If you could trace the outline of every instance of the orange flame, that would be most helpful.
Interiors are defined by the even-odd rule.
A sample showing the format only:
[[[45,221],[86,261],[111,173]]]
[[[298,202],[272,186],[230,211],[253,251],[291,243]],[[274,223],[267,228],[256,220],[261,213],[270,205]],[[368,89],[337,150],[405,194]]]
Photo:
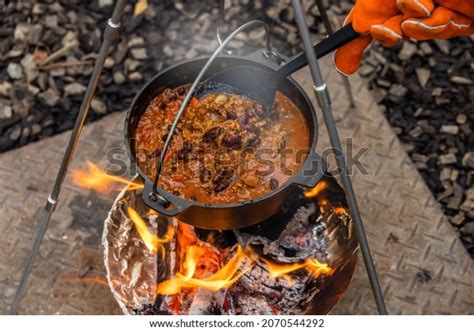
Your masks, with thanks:
[[[335,207],[333,210],[334,213],[338,215],[343,215],[348,214],[348,212],[345,208],[341,207]]]
[[[207,251],[205,248],[195,245],[190,245],[187,249],[184,261],[182,265],[183,273],[176,273],[174,278],[163,281],[157,285],[157,294],[164,295],[173,295],[179,293],[182,289],[191,288],[205,288],[214,291],[229,287],[237,281],[243,275],[250,270],[257,259],[261,259],[266,264],[269,273],[272,278],[284,277],[290,284],[295,281],[288,275],[292,272],[304,268],[315,278],[324,275],[328,275],[332,274],[333,270],[328,264],[322,263],[315,259],[308,259],[300,263],[282,264],[275,263],[261,257],[250,249],[244,251],[239,244],[235,254],[224,266],[211,276],[200,278],[196,278],[196,271],[204,265],[199,262],[206,258]],[[242,271],[242,266],[246,266]]]
[[[86,161],[88,168],[87,172],[80,170],[73,170],[72,175],[73,183],[81,187],[90,188],[99,192],[107,192],[110,187],[111,183],[121,183],[129,185],[128,190],[135,190],[143,188],[143,184],[133,182],[122,178],[117,176],[113,176],[108,174],[89,161]]]
[[[328,186],[327,182],[323,181],[319,181],[317,185],[304,193],[304,196],[307,198],[312,198],[316,196],[323,190],[327,188]]]
[[[168,227],[166,234],[161,238],[153,234],[149,231],[146,223],[141,217],[135,209],[128,207],[128,215],[134,224],[136,228],[138,233],[148,249],[152,253],[160,251],[163,258],[165,255],[165,249],[162,244],[170,241],[173,235],[173,227]]]
[[[206,251],[204,248],[194,245],[188,247],[183,265],[186,271],[184,274],[176,273],[175,278],[170,279],[162,282],[157,285],[157,293],[163,295],[171,295],[179,293],[182,288],[193,288],[197,287],[204,288],[214,291],[217,291],[223,288],[227,288],[236,282],[248,269],[238,272],[247,256],[239,245],[233,257],[220,269],[212,275],[204,278],[199,279],[194,277],[200,258],[205,257]]]
[[[329,204],[328,200],[324,199],[319,199],[318,202],[319,205],[323,207],[328,206]]]
[[[322,263],[315,259],[308,259],[302,262],[285,264],[278,264],[268,260],[262,258],[266,265],[268,269],[270,276],[274,278],[285,276],[292,272],[300,269],[305,268],[310,272],[313,277],[317,277],[321,275],[330,275],[332,272],[332,268],[328,264]]]
[[[318,205],[325,208],[329,207],[332,211],[334,213],[339,216],[346,215],[348,214],[348,212],[345,208],[341,207],[336,207],[332,206],[326,198],[322,197],[318,197],[317,200]],[[304,191],[304,196],[309,199],[309,198],[313,198],[319,195],[321,192],[329,187],[328,183],[325,181],[320,181],[318,184],[309,190],[305,192]]]

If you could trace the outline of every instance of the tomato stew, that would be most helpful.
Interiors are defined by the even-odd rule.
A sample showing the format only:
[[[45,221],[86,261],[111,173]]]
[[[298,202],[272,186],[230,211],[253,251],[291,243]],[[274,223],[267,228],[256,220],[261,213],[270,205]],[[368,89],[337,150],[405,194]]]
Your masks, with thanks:
[[[268,115],[264,114],[262,106],[253,100],[232,94],[209,94],[199,99],[193,98],[183,113],[166,154],[158,185],[167,191],[184,198],[206,203],[221,204],[239,202],[263,196],[283,184],[296,173],[306,158],[310,144],[309,139],[309,130],[304,117],[295,105],[284,95],[278,92],[272,112]],[[156,163],[161,155],[162,147],[186,92],[186,85],[173,90],[168,89],[153,99],[140,119],[136,131],[136,152],[138,165],[147,176],[153,179],[156,171]]]

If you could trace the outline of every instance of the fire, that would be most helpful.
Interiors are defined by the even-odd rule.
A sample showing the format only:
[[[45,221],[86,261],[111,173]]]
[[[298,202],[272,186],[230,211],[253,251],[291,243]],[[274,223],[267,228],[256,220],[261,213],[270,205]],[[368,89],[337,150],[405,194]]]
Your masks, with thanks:
[[[312,198],[316,196],[322,191],[327,188],[328,188],[328,186],[327,182],[323,181],[320,181],[316,186],[309,190],[304,193],[304,196],[307,198]]]
[[[184,273],[177,272],[174,278],[169,279],[162,282],[157,285],[157,294],[164,295],[171,295],[178,294],[181,290],[189,288],[205,288],[214,291],[229,287],[237,281],[243,275],[250,270],[257,260],[259,259],[266,264],[270,276],[274,278],[283,277],[290,283],[294,281],[289,275],[290,273],[304,268],[314,277],[318,277],[322,275],[331,275],[333,270],[328,264],[322,263],[315,259],[308,259],[300,263],[282,264],[278,264],[261,257],[250,249],[245,250],[239,245],[236,252],[226,264],[216,272],[210,276],[199,278],[196,275],[197,271],[202,265],[203,258],[207,260],[208,250],[195,244],[187,247],[185,258],[181,267]],[[243,270],[240,269],[245,266]]]
[[[161,238],[153,234],[149,231],[147,226],[145,222],[135,209],[129,207],[127,211],[130,218],[134,224],[136,228],[138,233],[148,249],[152,253],[160,251],[163,258],[165,255],[165,249],[163,243],[169,242],[173,235],[173,231],[172,227],[168,227],[167,233]]]
[[[348,213],[348,212],[345,208],[341,207],[335,207],[333,210],[334,213],[338,215],[347,215]]]
[[[300,269],[305,268],[310,272],[313,277],[317,277],[321,275],[330,275],[332,272],[332,268],[328,264],[322,263],[315,259],[308,259],[302,262],[286,264],[278,264],[268,260],[262,258],[266,265],[268,269],[270,276],[274,278],[285,276],[292,272]]]
[[[173,275],[169,278],[157,284],[156,291],[157,295],[172,296],[171,307],[179,307],[179,302],[183,296],[191,295],[195,289],[204,288],[213,291],[229,288],[258,263],[265,265],[271,278],[283,278],[290,284],[295,283],[290,273],[304,269],[313,277],[326,276],[331,275],[334,271],[332,267],[313,258],[295,263],[276,263],[262,256],[248,247],[244,249],[239,244],[229,259],[230,249],[220,249],[215,247],[209,242],[203,242],[198,239],[192,226],[178,221],[174,227],[169,225],[166,234],[160,237],[150,231],[146,222],[135,209],[128,207],[127,212],[136,229],[138,234],[151,254],[159,252],[163,259],[166,253],[164,244],[173,240],[176,245],[176,256],[172,257],[177,261]],[[144,185],[115,176],[109,175],[91,162],[87,161],[88,171],[75,170],[72,174],[73,182],[82,187],[88,187],[101,192],[107,192],[112,183],[119,183],[128,185],[127,190],[137,190],[142,189]],[[304,193],[306,198],[314,198],[329,186],[327,182],[321,181],[316,186]],[[334,208],[326,199],[317,197],[319,205],[332,207],[334,213],[338,215],[348,214],[346,210],[341,207]],[[107,281],[99,278],[77,278],[76,280],[108,285]],[[154,210],[149,210],[148,214],[157,214]],[[178,308],[172,310],[178,312]]]
[[[213,275],[202,278],[194,278],[200,260],[206,257],[206,249],[196,245],[193,245],[188,247],[183,265],[185,272],[184,274],[176,273],[175,277],[157,284],[157,293],[163,295],[171,295],[179,293],[183,288],[197,288],[195,287],[205,288],[213,291],[217,291],[223,288],[228,288],[238,280],[248,269],[238,272],[247,257],[243,249],[239,246],[237,247],[237,251],[227,263]]]
[[[319,262],[316,258],[294,263],[280,264],[271,261],[261,256],[249,247],[244,249],[239,245],[229,260],[223,264],[222,257],[226,255],[223,250],[202,242],[196,237],[193,227],[181,222],[177,223],[176,232],[170,226],[167,232],[161,239],[149,231],[146,223],[140,216],[136,210],[128,207],[128,215],[133,222],[141,238],[150,252],[161,251],[163,258],[165,254],[164,243],[169,242],[175,235],[178,257],[178,264],[172,277],[157,284],[156,293],[160,295],[172,296],[181,294],[185,295],[198,288],[203,288],[214,291],[230,287],[236,282],[258,262],[265,263],[269,274],[273,278],[283,277],[290,284],[295,281],[291,278],[291,273],[298,270],[305,269],[314,277],[331,275],[333,270],[328,264]],[[175,296],[172,302],[180,302],[179,296]]]
[[[318,204],[322,207],[328,206],[329,204],[328,200],[324,199],[319,199],[318,202]]]
[[[312,198],[316,197],[318,198],[317,199],[317,204],[321,207],[328,209],[328,208],[335,214],[339,216],[346,215],[348,214],[348,210],[342,207],[335,207],[331,204],[329,202],[325,197],[318,197],[317,196],[321,193],[321,192],[329,187],[328,183],[325,181],[320,181],[318,184],[309,190],[305,192],[304,191],[304,196],[309,199]]]
[[[89,170],[85,172],[81,170],[73,170],[72,175],[73,183],[79,186],[93,189],[99,192],[107,192],[110,187],[111,183],[121,183],[129,185],[128,190],[135,190],[143,188],[143,184],[133,182],[122,178],[117,176],[113,176],[108,174],[89,161],[86,161]]]

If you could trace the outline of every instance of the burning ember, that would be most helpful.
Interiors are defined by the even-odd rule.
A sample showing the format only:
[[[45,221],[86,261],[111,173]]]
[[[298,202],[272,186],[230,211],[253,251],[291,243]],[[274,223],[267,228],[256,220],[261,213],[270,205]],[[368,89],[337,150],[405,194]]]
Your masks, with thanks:
[[[279,228],[277,237],[270,239],[264,225],[233,231],[209,231],[205,233],[175,219],[166,218],[147,208],[140,199],[141,184],[107,174],[88,161],[88,172],[77,171],[73,173],[74,184],[108,193],[113,183],[128,184],[117,199],[107,221],[104,239],[109,285],[125,311],[129,313],[216,314],[300,314],[305,312],[355,250],[357,246],[351,234],[352,221],[343,205],[335,205],[329,196],[335,185],[326,180],[289,203],[289,211],[282,211],[267,221],[273,229]]]

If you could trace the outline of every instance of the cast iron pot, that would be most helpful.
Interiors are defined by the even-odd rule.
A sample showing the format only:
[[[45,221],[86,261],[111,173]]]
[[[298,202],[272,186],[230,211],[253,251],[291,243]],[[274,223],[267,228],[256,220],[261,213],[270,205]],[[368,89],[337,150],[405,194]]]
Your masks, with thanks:
[[[176,217],[180,220],[196,227],[213,230],[227,230],[241,228],[256,224],[275,214],[288,198],[300,193],[302,189],[314,187],[324,174],[327,167],[320,156],[315,151],[317,141],[318,125],[315,111],[309,98],[302,88],[293,79],[288,78],[279,83],[278,90],[284,94],[296,104],[305,118],[309,129],[311,146],[308,155],[298,172],[286,182],[276,189],[261,197],[241,202],[229,204],[216,204],[202,203],[182,198],[164,190],[158,186],[156,190],[160,196],[166,199],[170,203],[164,203],[158,199],[154,198],[153,181],[137,166],[135,144],[135,132],[140,118],[153,98],[167,88],[173,88],[191,83],[195,78],[206,62],[208,58],[199,58],[176,64],[160,72],[141,89],[133,100],[125,120],[125,141],[130,158],[138,173],[145,183],[142,196],[144,203],[152,209],[168,217]],[[236,66],[252,66],[267,70],[275,70],[279,67],[275,61],[264,56],[262,50],[245,57],[222,55],[216,59],[206,74],[205,79],[214,73],[220,70]]]

